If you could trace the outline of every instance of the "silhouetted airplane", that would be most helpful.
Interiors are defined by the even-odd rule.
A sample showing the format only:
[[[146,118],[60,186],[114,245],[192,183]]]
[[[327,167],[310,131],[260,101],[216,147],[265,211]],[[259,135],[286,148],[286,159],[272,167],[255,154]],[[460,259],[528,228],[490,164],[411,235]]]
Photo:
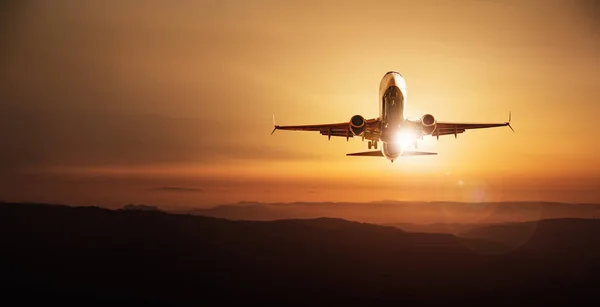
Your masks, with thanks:
[[[383,142],[382,150],[353,153],[346,154],[349,156],[370,156],[385,157],[392,162],[400,156],[434,155],[438,153],[405,150],[412,145],[416,149],[418,139],[426,135],[434,136],[439,139],[439,135],[453,135],[457,138],[457,134],[462,133],[468,129],[477,129],[507,126],[514,131],[510,124],[511,117],[509,112],[509,121],[502,123],[467,123],[437,122],[434,116],[427,113],[417,120],[411,120],[405,117],[406,83],[401,74],[395,71],[390,71],[385,74],[380,84],[379,93],[380,100],[379,105],[379,118],[367,119],[360,115],[353,115],[349,122],[328,124],[285,126],[276,125],[273,117],[274,127],[272,134],[277,130],[319,131],[323,135],[327,135],[329,139],[333,136],[350,138],[357,136],[368,140],[368,148],[378,149],[378,140]]]

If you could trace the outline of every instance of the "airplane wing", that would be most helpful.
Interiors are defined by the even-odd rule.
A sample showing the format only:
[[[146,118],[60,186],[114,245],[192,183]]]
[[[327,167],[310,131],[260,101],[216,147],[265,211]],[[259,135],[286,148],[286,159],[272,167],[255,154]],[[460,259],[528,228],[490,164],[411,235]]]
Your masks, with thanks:
[[[271,134],[272,134],[277,130],[306,131],[318,131],[322,135],[327,135],[329,139],[333,136],[334,137],[344,137],[348,139],[354,137],[353,133],[349,130],[349,122],[336,123],[328,124],[304,125],[290,125],[286,126],[276,125],[273,119],[274,124],[274,128]],[[379,119],[377,118],[366,120],[366,129],[367,133],[374,133],[379,131]]]
[[[497,127],[508,126],[514,133],[514,130],[510,124],[511,120],[511,116],[509,112],[509,121],[501,123],[464,123],[442,122],[437,122],[435,131],[432,134],[432,136],[451,135],[455,135],[463,133],[467,130],[474,129],[480,129]]]

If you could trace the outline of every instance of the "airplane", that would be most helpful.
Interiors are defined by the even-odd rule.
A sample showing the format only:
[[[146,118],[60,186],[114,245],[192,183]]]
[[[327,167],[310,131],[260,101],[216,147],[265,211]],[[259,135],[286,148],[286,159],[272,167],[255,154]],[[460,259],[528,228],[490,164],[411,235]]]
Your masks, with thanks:
[[[379,88],[379,118],[366,119],[360,115],[353,115],[348,122],[312,125],[292,125],[284,126],[276,125],[273,117],[274,128],[271,135],[277,130],[318,131],[322,135],[327,135],[329,140],[333,137],[345,137],[347,141],[351,138],[358,137],[368,140],[368,149],[378,149],[378,142],[382,141],[383,145],[380,150],[352,153],[345,154],[349,156],[360,156],[385,157],[393,163],[398,157],[403,156],[437,155],[437,153],[408,150],[412,147],[417,148],[417,140],[427,136],[435,136],[439,141],[439,136],[446,135],[454,135],[456,139],[458,134],[463,133],[467,130],[507,126],[514,132],[514,130],[510,124],[511,120],[511,113],[509,112],[509,122],[497,123],[472,123],[438,122],[432,114],[425,114],[419,119],[409,119],[405,117],[406,95],[407,91],[405,79],[398,71],[389,71],[382,78]]]

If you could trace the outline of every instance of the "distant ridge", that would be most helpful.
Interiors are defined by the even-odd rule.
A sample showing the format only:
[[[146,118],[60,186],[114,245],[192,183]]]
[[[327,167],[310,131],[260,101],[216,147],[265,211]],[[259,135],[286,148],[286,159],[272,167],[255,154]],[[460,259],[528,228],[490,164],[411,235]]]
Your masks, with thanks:
[[[254,220],[261,221],[292,218],[334,217],[357,221],[382,224],[397,223],[425,224],[442,223],[458,224],[471,223],[498,223],[531,221],[543,219],[562,218],[600,218],[600,204],[580,204],[549,202],[488,202],[476,203],[454,202],[443,202],[378,201],[365,203],[353,202],[314,202],[268,203],[246,202],[236,204],[220,205],[209,209],[200,208],[180,212],[192,214],[226,218],[236,220]]]
[[[123,206],[122,210],[130,210],[149,211],[163,211],[159,209],[159,208],[155,206],[143,205],[128,204]]]
[[[506,306],[516,302],[565,305],[598,302],[597,286],[600,281],[600,220],[558,219],[488,226],[467,231],[465,238],[442,234],[408,233],[393,227],[348,221],[338,218],[291,219],[272,221],[235,221],[219,218],[139,210],[112,210],[95,207],[76,207],[36,204],[0,203],[0,241],[4,250],[0,254],[0,290],[5,300],[17,299],[21,302],[65,303],[67,298],[76,298],[79,306],[101,301],[108,305],[116,303],[152,303],[170,306],[199,306],[207,302],[282,305],[299,304],[339,304],[428,306],[445,304]]]

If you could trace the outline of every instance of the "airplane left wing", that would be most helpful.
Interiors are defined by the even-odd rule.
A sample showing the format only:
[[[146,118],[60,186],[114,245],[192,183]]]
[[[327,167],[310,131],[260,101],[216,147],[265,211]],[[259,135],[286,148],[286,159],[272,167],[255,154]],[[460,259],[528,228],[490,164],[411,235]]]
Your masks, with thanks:
[[[304,131],[318,131],[322,135],[327,135],[329,139],[333,136],[336,137],[345,137],[348,139],[354,137],[353,133],[350,130],[349,126],[349,122],[336,123],[328,124],[306,125],[290,125],[286,126],[276,125],[273,119],[274,124],[274,128],[271,134],[272,134],[277,130]],[[366,131],[371,133],[378,130],[379,124],[378,126],[379,120],[378,118],[366,120]]]
[[[500,123],[463,123],[441,122],[437,122],[435,131],[431,135],[433,136],[448,135],[452,134],[456,136],[457,134],[465,132],[466,130],[475,129],[480,129],[497,127],[508,126],[514,133],[514,130],[510,124],[511,120],[511,116],[509,112],[509,118],[508,122]]]

